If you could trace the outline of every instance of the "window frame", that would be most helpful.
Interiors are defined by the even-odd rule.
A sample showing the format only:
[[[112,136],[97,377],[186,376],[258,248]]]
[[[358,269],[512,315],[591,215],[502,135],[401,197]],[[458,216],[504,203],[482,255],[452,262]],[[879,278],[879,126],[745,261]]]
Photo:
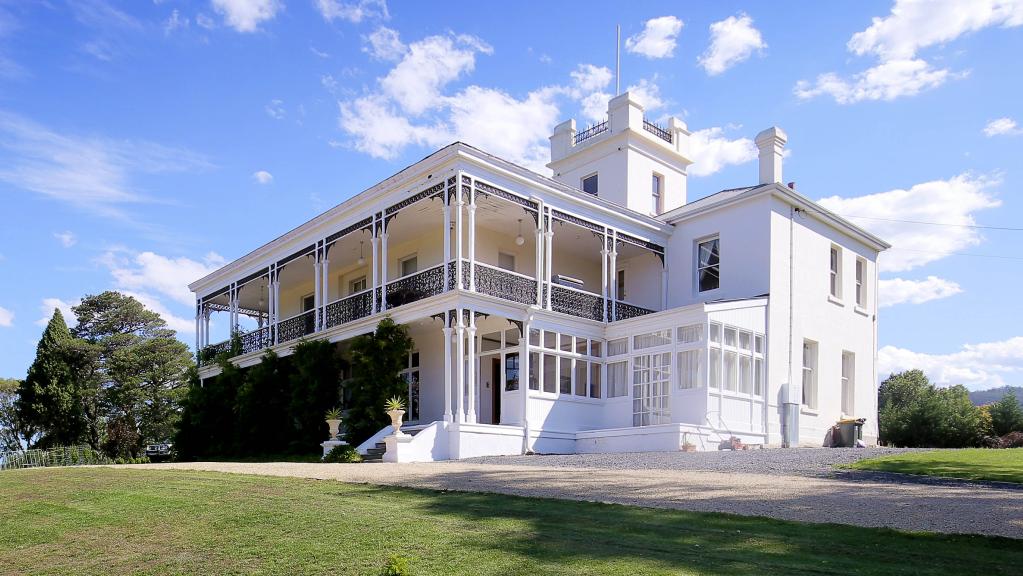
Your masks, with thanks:
[[[855,353],[843,349],[841,356],[840,394],[841,394],[840,406],[841,412],[847,415],[853,415],[855,411],[855,388],[856,384],[855,365]]]
[[[866,280],[867,260],[861,257],[856,257],[855,280],[855,305],[866,310],[867,304],[867,284]]]
[[[801,393],[800,404],[803,409],[814,411],[818,409],[819,352],[819,344],[813,340],[803,339],[803,345],[801,379]],[[811,353],[809,364],[807,355],[808,349]],[[807,377],[809,374],[809,383]]]
[[[829,251],[829,293],[832,298],[842,300],[842,285],[843,281],[842,268],[842,264],[843,256],[841,247],[835,244],[831,244]]]
[[[705,237],[694,241],[695,248],[694,263],[696,292],[701,294],[720,289],[721,283],[721,243],[719,233],[711,236]],[[716,242],[716,247],[717,263],[703,265],[701,257],[702,252],[701,247],[707,244]],[[705,290],[701,281],[701,273],[705,270],[710,270],[712,269],[716,270],[716,285]],[[710,254],[714,254],[713,250]]]
[[[404,278],[415,274],[419,272],[418,261],[418,255],[417,251],[412,253],[398,259],[398,267],[401,274],[398,278]],[[415,260],[415,270],[409,273],[405,273],[405,265],[409,262]]]
[[[664,209],[663,197],[664,185],[664,176],[655,172],[652,175],[651,185],[652,215],[656,216],[662,213]]]
[[[366,275],[362,275],[362,276],[349,280],[348,285],[349,291],[349,295],[357,294],[368,290],[368,283]],[[361,282],[363,287],[357,291],[355,288],[356,284]]]
[[[595,196],[599,196],[599,172],[594,172],[580,178],[580,184],[579,189],[585,193],[590,194]],[[592,192],[586,190],[586,182],[592,178],[594,182],[594,191]]]

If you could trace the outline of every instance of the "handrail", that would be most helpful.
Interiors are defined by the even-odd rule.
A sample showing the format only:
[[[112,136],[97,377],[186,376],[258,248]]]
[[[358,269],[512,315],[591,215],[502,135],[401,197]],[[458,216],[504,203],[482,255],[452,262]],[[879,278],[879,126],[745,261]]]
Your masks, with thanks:
[[[535,282],[536,278],[534,277],[496,266],[477,261],[476,264],[480,266],[501,272],[517,276],[521,278],[529,280]]]
[[[432,270],[438,268],[444,267],[445,263],[441,263],[436,265],[418,270],[417,271],[386,282],[386,286],[387,285],[401,281]]]
[[[671,132],[644,118],[643,121],[643,125],[644,129],[670,144],[673,143],[673,137]]]
[[[552,281],[550,284],[553,287],[557,287],[587,295],[594,296],[602,298],[602,295],[600,294],[577,288],[557,283]]]
[[[326,304],[326,307],[336,303],[368,293],[372,292],[374,288],[370,287],[361,291],[350,294],[336,299]]]
[[[581,132],[577,133],[574,139],[574,144],[578,144],[583,141],[606,131],[609,129],[608,120],[605,120],[592,126]]]

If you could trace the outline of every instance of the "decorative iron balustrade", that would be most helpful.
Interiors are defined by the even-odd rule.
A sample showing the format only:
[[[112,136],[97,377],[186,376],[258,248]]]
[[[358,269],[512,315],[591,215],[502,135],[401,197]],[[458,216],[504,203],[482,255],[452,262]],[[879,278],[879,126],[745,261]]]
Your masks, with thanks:
[[[216,357],[223,353],[231,351],[231,340],[227,340],[219,343],[209,345],[203,348],[202,349],[199,355],[200,365],[205,366],[211,365],[215,363]]]
[[[583,141],[606,131],[610,128],[607,120],[604,121],[592,126],[581,132],[577,133],[574,139],[574,144],[578,144]]]
[[[615,320],[623,320],[654,313],[655,311],[621,301],[616,301],[616,311]]]
[[[372,290],[366,290],[326,305],[324,324],[324,329],[329,328],[363,318],[371,315],[372,311]]]
[[[488,265],[477,263],[475,273],[475,287],[477,292],[528,305],[535,304],[537,297],[537,289],[536,280],[532,278]]]
[[[315,330],[315,310],[311,310],[301,314],[282,321],[277,324],[278,343],[286,342],[300,338],[313,333]]]
[[[646,131],[650,132],[670,144],[673,143],[673,134],[668,130],[661,127],[654,123],[649,121],[644,118],[643,122],[643,126]]]
[[[241,345],[241,354],[244,354],[264,350],[272,346],[272,332],[270,327],[266,326],[240,335]]]
[[[552,283],[550,287],[551,293],[551,309],[554,311],[592,320],[602,321],[605,303],[604,298],[599,295],[558,285]]]
[[[444,278],[445,268],[442,264],[388,283],[386,292],[387,306],[391,308],[414,302],[442,293],[444,289]]]

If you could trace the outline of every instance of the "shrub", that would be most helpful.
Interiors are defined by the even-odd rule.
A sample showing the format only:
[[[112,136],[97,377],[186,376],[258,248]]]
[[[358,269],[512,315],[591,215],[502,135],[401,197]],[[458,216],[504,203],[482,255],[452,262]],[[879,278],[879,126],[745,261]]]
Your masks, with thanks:
[[[395,555],[390,557],[381,572],[381,576],[411,576],[411,560],[407,557]]]
[[[881,441],[888,445],[912,447],[937,447],[952,448],[978,446],[989,433],[990,419],[985,416],[985,412],[972,404],[965,388],[961,386],[937,388],[930,383],[925,375],[919,370],[911,370],[890,376],[879,387],[878,412]]]
[[[362,457],[354,447],[350,445],[339,445],[330,450],[323,458],[323,462],[328,463],[357,463],[362,461]]]
[[[1000,438],[1000,448],[1023,448],[1023,432],[1012,432]]]

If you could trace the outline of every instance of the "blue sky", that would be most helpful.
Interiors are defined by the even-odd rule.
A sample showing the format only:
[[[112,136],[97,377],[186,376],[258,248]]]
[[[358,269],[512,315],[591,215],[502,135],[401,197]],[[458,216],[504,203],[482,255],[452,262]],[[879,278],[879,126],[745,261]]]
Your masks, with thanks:
[[[1016,295],[1023,280],[1023,207],[1020,195],[1023,143],[1023,0],[977,0],[968,3],[850,2],[428,3],[339,0],[0,1],[0,348],[0,376],[23,377],[44,322],[55,306],[66,308],[83,295],[113,288],[134,294],[162,315],[192,343],[190,281],[311,218],[456,138],[531,167],[542,166],[551,127],[569,116],[584,124],[597,117],[613,90],[615,24],[622,25],[622,88],[639,92],[653,118],[681,117],[695,134],[689,199],[756,181],[752,136],[767,126],[780,125],[790,137],[784,175],[806,194],[896,244],[882,259],[881,370],[923,367],[935,381],[978,388],[1023,383],[1023,314]]]

